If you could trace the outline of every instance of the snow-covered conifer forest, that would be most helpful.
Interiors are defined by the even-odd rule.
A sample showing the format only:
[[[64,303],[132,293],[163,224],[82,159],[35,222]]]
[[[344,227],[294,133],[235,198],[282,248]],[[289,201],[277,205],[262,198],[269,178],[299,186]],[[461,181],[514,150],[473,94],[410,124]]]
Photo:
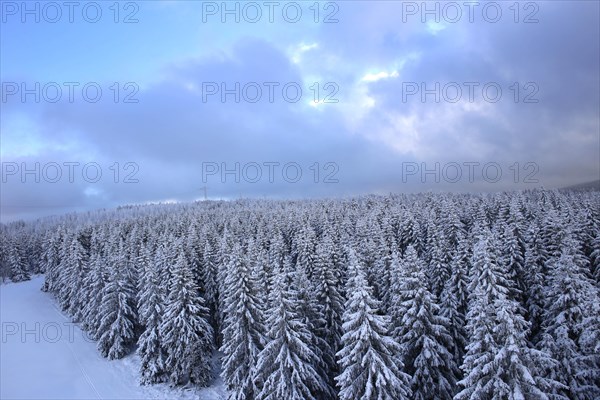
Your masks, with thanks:
[[[96,340],[99,354],[112,360],[137,352],[140,358],[139,383],[206,386],[220,373],[232,399],[317,400],[424,399],[600,399],[600,191],[579,192],[535,190],[500,194],[434,194],[371,196],[340,200],[273,201],[269,200],[205,201],[186,204],[156,204],[46,218],[32,223],[13,223],[1,226],[0,271],[3,280],[23,281],[35,274],[45,273],[44,291],[52,293],[60,308]],[[215,355],[221,358],[221,371],[213,370],[211,360]]]

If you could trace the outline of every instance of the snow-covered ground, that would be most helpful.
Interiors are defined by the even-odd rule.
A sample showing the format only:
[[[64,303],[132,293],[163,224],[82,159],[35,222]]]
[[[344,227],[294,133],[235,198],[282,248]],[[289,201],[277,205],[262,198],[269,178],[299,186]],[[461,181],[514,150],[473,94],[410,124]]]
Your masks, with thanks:
[[[52,296],[40,290],[44,280],[43,276],[36,276],[29,282],[0,284],[0,315],[1,329],[0,358],[0,399],[126,399],[192,399],[213,400],[225,397],[222,381],[216,378],[213,386],[204,389],[186,388],[172,389],[165,385],[140,386],[138,382],[139,358],[134,354],[119,360],[109,361],[101,357],[96,349],[96,344],[90,339],[58,309]]]

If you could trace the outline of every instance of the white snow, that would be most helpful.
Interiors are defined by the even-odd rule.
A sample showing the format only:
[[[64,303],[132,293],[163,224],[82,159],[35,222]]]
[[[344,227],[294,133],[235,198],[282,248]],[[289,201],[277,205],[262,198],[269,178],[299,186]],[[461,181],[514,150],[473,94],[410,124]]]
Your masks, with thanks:
[[[44,276],[36,276],[30,281],[0,285],[0,317],[1,327],[0,350],[0,399],[79,399],[191,399],[214,400],[225,398],[226,394],[221,379],[216,377],[212,387],[201,389],[186,387],[173,389],[166,385],[141,386],[138,382],[139,357],[134,354],[119,360],[109,361],[101,357],[96,348],[96,343],[90,339],[60,311],[51,295],[40,290],[44,280]]]

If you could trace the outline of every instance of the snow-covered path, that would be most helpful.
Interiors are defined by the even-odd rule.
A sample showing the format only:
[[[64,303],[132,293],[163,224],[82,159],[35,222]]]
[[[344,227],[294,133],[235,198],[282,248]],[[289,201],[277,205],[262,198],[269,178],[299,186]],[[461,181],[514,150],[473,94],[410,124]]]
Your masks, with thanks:
[[[120,360],[108,361],[100,356],[93,341],[89,338],[58,309],[52,295],[39,291],[44,281],[43,276],[38,276],[27,282],[0,285],[0,316],[1,328],[0,355],[0,399],[179,399],[219,399],[224,392],[218,380],[216,386],[202,390],[190,389],[170,389],[167,385],[140,386],[137,379],[139,359],[135,354]]]

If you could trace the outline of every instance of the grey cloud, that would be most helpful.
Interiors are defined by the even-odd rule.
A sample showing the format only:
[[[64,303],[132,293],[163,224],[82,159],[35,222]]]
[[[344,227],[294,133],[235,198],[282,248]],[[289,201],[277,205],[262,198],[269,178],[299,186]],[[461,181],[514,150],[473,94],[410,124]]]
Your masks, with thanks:
[[[163,80],[139,91],[139,104],[89,103],[30,104],[8,103],[3,108],[8,114],[27,113],[41,129],[47,143],[76,142],[90,158],[107,168],[115,162],[135,161],[139,166],[139,184],[116,184],[108,180],[92,185],[80,180],[72,184],[23,184],[13,181],[2,185],[3,218],[43,214],[31,211],[31,205],[50,212],[165,199],[191,200],[203,196],[200,187],[207,185],[210,197],[234,198],[238,196],[305,197],[350,195],[371,192],[435,190],[503,190],[514,186],[509,179],[493,185],[485,182],[451,184],[447,182],[422,184],[418,178],[403,182],[402,163],[488,161],[501,162],[506,177],[513,162],[536,162],[540,165],[539,182],[547,186],[567,184],[597,178],[599,161],[598,22],[591,15],[598,5],[555,6],[542,3],[541,23],[531,27],[509,23],[496,26],[462,24],[448,27],[435,37],[425,32],[421,23],[398,24],[398,16],[386,8],[390,2],[368,8],[363,4],[342,4],[339,24],[320,27],[319,48],[308,53],[302,66],[291,63],[281,46],[251,37],[239,41],[231,51],[166,66]],[[334,76],[340,87],[340,103],[313,110],[305,103],[288,104],[279,97],[272,105],[264,98],[256,104],[212,101],[202,102],[201,82],[302,82],[305,67],[316,68],[323,64],[322,76]],[[513,80],[535,80],[540,86],[539,103],[526,105],[505,101],[487,106],[486,111],[463,111],[458,104],[402,103],[402,82],[469,81],[498,81],[505,90]],[[279,174],[272,185],[264,177],[259,183],[221,183],[217,175],[202,183],[202,162],[249,163],[271,161],[300,163],[304,178],[296,184],[285,182]],[[387,70],[396,61],[417,50],[422,55],[418,60],[407,62],[399,77],[368,84],[369,93],[377,103],[356,126],[348,126],[346,104],[357,101],[351,89],[369,68]],[[393,127],[393,116],[415,117],[422,135],[416,151],[394,148],[380,138],[381,132],[393,132],[401,138],[408,134]],[[69,160],[80,157],[67,150],[44,153],[16,161]],[[323,184],[325,162],[335,162],[339,167],[338,184]],[[320,183],[313,183],[311,165],[316,161],[321,165]],[[340,57],[339,70],[325,64],[328,56]],[[305,86],[304,101],[310,94]],[[306,40],[314,38],[312,30]]]

